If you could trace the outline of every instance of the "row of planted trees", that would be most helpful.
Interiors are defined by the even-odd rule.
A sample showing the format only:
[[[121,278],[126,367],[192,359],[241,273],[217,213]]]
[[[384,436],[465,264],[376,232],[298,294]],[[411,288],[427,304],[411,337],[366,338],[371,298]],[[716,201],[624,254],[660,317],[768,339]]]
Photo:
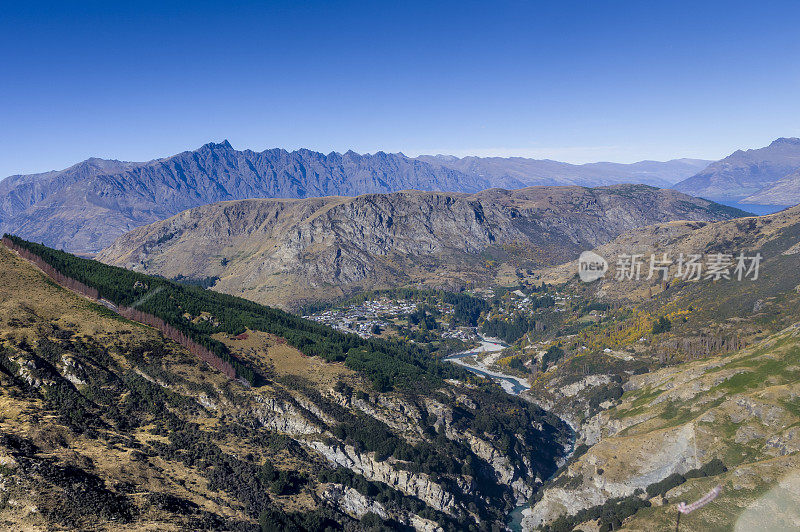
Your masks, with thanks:
[[[709,356],[715,354],[728,353],[740,350],[747,346],[747,341],[737,334],[733,335],[716,335],[712,334],[708,335],[703,335],[693,337],[671,338],[663,341],[654,347],[659,356],[659,359],[663,362],[670,353],[684,354],[690,359]]]
[[[167,338],[179,344],[184,347],[191,353],[232,379],[236,378],[236,372],[231,364],[223,360],[212,352],[207,348],[196,343],[184,333],[171,326],[159,318],[131,307],[118,307],[118,313],[122,316],[130,320],[145,324],[158,330]]]
[[[254,368],[234,355],[224,344],[212,337],[217,332],[236,336],[248,330],[261,331],[287,339],[287,343],[307,356],[318,356],[328,361],[343,361],[352,369],[370,375],[373,381],[387,387],[399,386],[419,390],[421,386],[436,387],[446,378],[470,380],[470,375],[462,367],[437,360],[425,349],[412,343],[371,338],[366,340],[352,334],[343,334],[327,326],[295,316],[286,312],[237,297],[179,283],[81,258],[9,235],[11,243],[38,256],[57,271],[99,291],[99,296],[119,306],[131,307],[158,318],[233,367],[238,377],[254,385],[259,378]]]
[[[119,306],[114,309],[118,314],[127,319],[147,325],[158,330],[167,338],[186,348],[189,352],[232,379],[236,378],[237,374],[233,366],[203,346],[194,341],[185,334],[156,316],[131,307]],[[33,263],[54,281],[61,286],[96,301],[100,301],[100,294],[98,290],[61,273],[36,254],[18,245],[7,237],[2,237],[2,243],[7,247],[15,251],[23,258]]]
[[[49,264],[37,255],[13,242],[10,238],[5,236],[1,239],[3,244],[16,252],[23,258],[33,263],[54,281],[58,284],[73,291],[92,299],[99,300],[99,291],[76,280],[62,274]]]

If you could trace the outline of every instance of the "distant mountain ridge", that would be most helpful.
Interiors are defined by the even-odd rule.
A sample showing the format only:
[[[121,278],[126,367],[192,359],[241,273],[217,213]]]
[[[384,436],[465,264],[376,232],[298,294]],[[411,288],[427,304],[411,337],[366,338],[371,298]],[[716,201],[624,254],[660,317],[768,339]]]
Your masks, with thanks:
[[[440,157],[409,158],[404,155],[380,152],[362,155],[352,152],[324,154],[305,149],[293,151],[270,149],[261,152],[235,150],[227,140],[161,159],[136,163],[92,158],[64,170],[37,174],[12,176],[0,182],[0,231],[14,233],[28,239],[76,252],[96,252],[113,242],[117,237],[134,228],[167,218],[184,210],[221,201],[258,198],[300,198],[394,192],[407,189],[472,193],[493,187],[518,188],[531,185],[564,184],[595,186],[623,182],[641,182],[657,184],[690,175],[706,161],[643,162],[627,165],[604,163],[581,165],[517,158],[443,158],[451,161],[444,165]]]
[[[488,179],[495,186],[509,189],[543,185],[548,186],[574,185],[587,186],[602,186],[623,183],[646,184],[663,188],[667,188],[705,168],[711,161],[699,159],[674,159],[666,162],[652,161],[641,161],[629,164],[601,162],[578,165],[545,159],[540,160],[520,157],[481,157],[469,156],[461,158],[447,155],[421,155],[418,159],[440,166],[456,170],[474,177]]]
[[[744,203],[749,203],[769,205],[795,204],[800,203],[800,169],[796,171],[743,200]]]
[[[135,163],[95,158],[90,158],[63,170],[24,175],[16,175],[10,176],[0,181],[0,222],[24,211],[28,208],[51,195],[52,191],[63,189],[77,182],[100,175],[124,171],[143,163]]]
[[[685,193],[718,201],[739,201],[745,203],[787,205],[792,205],[800,202],[800,138],[778,138],[766,147],[748,150],[738,150],[722,160],[713,163],[697,174],[676,184],[674,188]]]

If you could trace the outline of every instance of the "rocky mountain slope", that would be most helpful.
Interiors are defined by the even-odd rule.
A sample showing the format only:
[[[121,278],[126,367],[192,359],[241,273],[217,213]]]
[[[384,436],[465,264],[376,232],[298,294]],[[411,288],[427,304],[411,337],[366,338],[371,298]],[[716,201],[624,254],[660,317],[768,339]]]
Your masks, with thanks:
[[[715,503],[682,519],[681,525],[691,530],[779,530],[796,521],[800,494],[797,390],[797,354],[800,350],[797,317],[800,306],[800,206],[773,215],[713,223],[673,222],[630,231],[594,251],[607,259],[612,269],[604,279],[588,284],[576,280],[576,262],[544,271],[544,279],[559,286],[577,302],[568,310],[585,317],[580,307],[588,302],[596,315],[595,321],[572,320],[567,332],[543,334],[544,345],[559,345],[565,353],[554,366],[535,373],[529,398],[573,423],[578,433],[578,451],[569,465],[547,484],[527,513],[526,528],[551,530],[592,529],[600,525],[629,530],[675,530],[676,502],[695,500],[718,484],[723,490]],[[682,280],[674,262],[665,283],[660,276],[646,280],[649,255],[677,260],[681,253],[707,256],[720,253],[736,256],[743,251],[747,256],[762,255],[757,279],[738,280],[730,266],[731,279]],[[617,258],[633,254],[646,257],[641,279],[617,280],[613,272]]]
[[[794,205],[800,203],[800,169],[777,181],[743,200],[744,203],[775,205]]]
[[[800,238],[800,205],[768,216],[750,217],[714,223],[676,221],[643,228],[625,233],[594,251],[609,262],[609,270],[603,279],[583,287],[598,298],[640,304],[656,296],[679,300],[684,307],[694,304],[703,308],[716,317],[739,315],[746,319],[753,318],[752,310],[757,301],[762,300],[757,306],[764,310],[777,300],[794,299],[793,290],[800,282],[800,256],[796,245]],[[759,276],[755,281],[717,283],[712,291],[705,282],[687,281],[678,275],[678,261],[681,255],[701,254],[703,264],[714,253],[722,253],[736,257],[743,252],[747,257],[760,253]],[[642,274],[640,280],[619,278],[615,274],[619,259],[633,254],[642,257]],[[542,278],[550,282],[563,282],[575,278],[578,267],[577,260],[540,271]],[[667,284],[659,274],[648,280],[648,263],[651,253],[660,259],[665,252],[671,262]],[[731,259],[730,275],[736,265],[735,259]]]
[[[567,261],[584,250],[606,242],[626,230],[668,220],[720,220],[740,216],[742,212],[671,191],[640,185],[618,185],[591,189],[579,187],[535,187],[511,191],[492,189],[472,195],[416,192],[300,200],[253,200],[220,203],[187,211],[172,218],[127,233],[98,255],[100,261],[173,278],[212,279],[215,289],[257,301],[293,307],[306,300],[332,299],[360,289],[419,282],[458,289],[468,283],[485,282],[511,270]]]
[[[558,516],[602,505],[611,499],[631,497],[650,502],[617,528],[628,530],[675,530],[677,501],[693,502],[719,484],[722,494],[706,507],[682,518],[681,524],[685,530],[789,530],[800,520],[800,413],[796,399],[800,393],[800,337],[796,325],[743,351],[692,362],[633,377],[624,385],[625,393],[614,406],[586,422],[585,441],[591,447],[570,463],[542,494],[523,522],[527,530],[549,522],[554,530],[569,530],[584,519],[552,521]]]
[[[494,187],[509,188],[520,188],[530,186],[563,185],[598,186],[625,183],[646,184],[663,188],[667,188],[695,174],[707,166],[713,161],[694,159],[677,159],[664,162],[652,161],[642,161],[630,164],[602,162],[577,165],[550,160],[541,160],[518,157],[479,157],[471,156],[460,158],[443,155],[432,156],[426,155],[417,158],[430,163],[455,170],[479,179],[488,179]]]
[[[740,150],[721,160],[713,163],[697,174],[676,184],[675,189],[692,195],[716,200],[733,201],[743,200],[750,203],[771,204],[767,202],[777,201],[776,205],[792,205],[798,202],[799,197],[795,195],[784,197],[768,191],[788,176],[800,170],[800,138],[779,138],[766,147],[758,149]]]
[[[694,173],[706,161],[680,160],[663,163],[647,161],[630,165],[603,163],[579,166],[556,162],[525,159],[463,159],[454,164],[430,157],[410,158],[402,154],[377,153],[361,155],[353,152],[324,154],[304,149],[289,152],[281,149],[271,149],[260,152],[236,150],[225,140],[162,159],[141,163],[89,159],[65,170],[32,175],[12,176],[0,182],[0,232],[8,232],[71,251],[96,252],[130,229],[167,218],[187,209],[220,201],[255,198],[298,198],[392,192],[407,189],[472,193],[496,186],[515,188],[537,184],[573,184],[594,186],[624,182],[639,182],[663,186]]]
[[[261,375],[253,386],[226,377],[151,328],[119,317],[105,307],[55,285],[41,272],[0,243],[0,528],[35,530],[187,530],[210,529],[241,530],[487,530],[502,525],[506,511],[531,494],[538,480],[551,474],[569,442],[569,434],[559,420],[489,384],[443,382],[428,389],[378,391],[352,365],[303,354],[283,338],[264,331],[274,318],[268,309],[257,310],[259,318],[240,334],[225,332],[233,317],[230,310],[209,312],[209,299],[224,296],[173,286],[155,278],[108,275],[107,267],[53,252],[50,259],[67,272],[73,265],[115,298],[144,289],[143,308],[166,309],[180,298],[181,310],[175,318],[210,335],[218,346]],[[347,358],[376,356],[377,351],[347,354]],[[371,366],[363,357],[359,368]],[[283,325],[297,321],[284,316]],[[343,335],[329,331],[327,339]]]
[[[79,182],[90,180],[99,175],[125,171],[135,167],[136,163],[91,158],[63,170],[38,174],[10,176],[0,181],[0,223],[21,213],[35,204],[47,198],[57,191],[67,188]]]

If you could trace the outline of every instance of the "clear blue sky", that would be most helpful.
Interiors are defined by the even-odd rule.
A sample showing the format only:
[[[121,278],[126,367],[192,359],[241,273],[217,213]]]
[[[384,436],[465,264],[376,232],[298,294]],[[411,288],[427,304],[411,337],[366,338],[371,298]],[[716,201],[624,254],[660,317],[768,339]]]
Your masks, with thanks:
[[[519,155],[571,161],[663,159],[682,157],[719,158],[738,148],[762,147],[778,136],[800,136],[800,2],[468,2],[365,2],[1,2],[0,29],[0,176],[61,168],[91,156],[145,161],[227,138],[237,149],[279,147],[342,151]]]

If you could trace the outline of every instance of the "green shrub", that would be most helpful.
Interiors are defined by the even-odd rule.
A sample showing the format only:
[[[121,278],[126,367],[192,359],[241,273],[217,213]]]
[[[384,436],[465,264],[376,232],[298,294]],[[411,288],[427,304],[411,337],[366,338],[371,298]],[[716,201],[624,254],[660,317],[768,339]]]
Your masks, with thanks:
[[[662,316],[653,323],[652,330],[652,334],[659,334],[670,331],[672,327],[672,324],[670,320],[664,316]]]

